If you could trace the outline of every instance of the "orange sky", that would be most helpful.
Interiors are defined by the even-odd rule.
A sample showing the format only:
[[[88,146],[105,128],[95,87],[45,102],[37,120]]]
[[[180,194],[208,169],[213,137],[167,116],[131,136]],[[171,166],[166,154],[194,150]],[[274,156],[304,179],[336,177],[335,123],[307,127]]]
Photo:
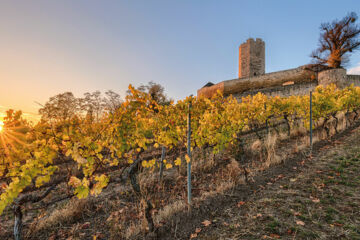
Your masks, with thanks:
[[[27,112],[23,112],[23,117],[27,120],[32,122],[35,123],[40,120],[40,115],[33,113]],[[3,119],[6,115],[6,113],[5,113],[9,108],[10,107],[5,107],[0,105],[0,120],[4,120]],[[20,109],[16,109],[12,108],[15,110],[22,110]]]
[[[167,95],[176,100],[189,96],[208,82],[215,82],[236,78],[238,69],[238,45],[250,37],[261,38],[266,42],[266,72],[272,72],[296,67],[310,63],[310,52],[317,47],[319,35],[319,27],[321,23],[343,17],[359,5],[357,0],[343,0],[344,4],[330,4],[326,6],[320,1],[305,0],[301,1],[213,1],[201,0],[167,1],[163,0],[155,1],[140,0],[134,1],[91,1],[79,0],[49,1],[41,0],[37,1],[20,0],[16,1],[0,1],[0,119],[6,109],[22,110],[27,118],[35,119],[40,106],[36,102],[43,104],[52,96],[68,91],[73,92],[76,97],[81,97],[86,92],[114,90],[123,97],[130,83],[136,86],[152,81],[163,85]],[[349,69],[355,74],[360,74],[360,50],[352,54]]]

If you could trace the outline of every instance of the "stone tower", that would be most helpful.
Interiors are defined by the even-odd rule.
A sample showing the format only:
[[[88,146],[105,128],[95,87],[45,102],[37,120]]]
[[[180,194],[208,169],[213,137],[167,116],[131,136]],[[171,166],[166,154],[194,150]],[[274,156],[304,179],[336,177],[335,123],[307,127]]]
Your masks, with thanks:
[[[262,39],[258,38],[256,40],[249,38],[246,42],[241,44],[239,48],[239,72],[238,77],[241,78],[256,76],[265,74],[265,43]]]

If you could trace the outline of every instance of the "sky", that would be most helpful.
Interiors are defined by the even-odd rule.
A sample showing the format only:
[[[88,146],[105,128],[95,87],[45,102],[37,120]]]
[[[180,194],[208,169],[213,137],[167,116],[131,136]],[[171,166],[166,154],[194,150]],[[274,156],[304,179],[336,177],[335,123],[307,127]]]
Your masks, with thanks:
[[[69,90],[79,97],[86,92],[114,90],[124,97],[129,84],[136,86],[152,81],[163,85],[168,96],[177,100],[192,94],[196,95],[196,91],[209,81],[216,83],[225,80],[236,78],[238,73],[238,46],[249,38],[262,38],[266,44],[266,73],[300,66],[310,62],[310,53],[317,48],[320,24],[344,17],[349,12],[354,11],[360,16],[360,2],[356,0],[326,0],[318,1],[272,0],[233,1],[227,0],[115,0],[76,0],[49,1],[45,0],[1,0],[0,8],[0,113],[9,108],[20,109],[28,115],[35,115],[40,107],[37,103],[44,103],[52,96]],[[353,53],[347,68],[351,74],[360,74],[360,51]]]

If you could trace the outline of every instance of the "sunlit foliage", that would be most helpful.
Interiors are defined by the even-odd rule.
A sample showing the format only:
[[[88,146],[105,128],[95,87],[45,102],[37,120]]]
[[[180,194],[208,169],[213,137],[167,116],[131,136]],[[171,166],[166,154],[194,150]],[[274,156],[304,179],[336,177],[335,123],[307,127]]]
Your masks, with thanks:
[[[76,113],[76,108],[72,104],[68,105],[69,109],[55,110],[55,115],[49,107],[44,112],[44,117],[36,126],[30,126],[21,117],[21,112],[8,111],[7,116],[4,120],[4,131],[0,132],[1,142],[1,150],[0,179],[4,179],[0,199],[0,212],[15,200],[24,189],[31,186],[38,188],[49,182],[60,171],[59,164],[70,160],[75,171],[69,171],[66,180],[70,189],[81,199],[91,195],[97,195],[112,181],[107,169],[116,166],[121,167],[128,166],[134,163],[138,154],[144,151],[150,151],[164,146],[169,149],[186,147],[186,141],[188,104],[192,102],[192,149],[210,145],[216,153],[237,144],[242,132],[256,129],[265,125],[270,119],[274,122],[284,120],[291,127],[298,118],[307,126],[309,121],[309,96],[275,97],[268,97],[260,93],[246,97],[239,102],[231,96],[226,98],[217,93],[212,99],[189,97],[176,103],[171,101],[167,104],[160,103],[150,94],[136,89],[130,85],[128,94],[123,102],[109,111],[103,111],[94,119],[85,114]],[[315,91],[313,97],[314,120],[328,119],[340,111],[348,113],[360,108],[360,88],[351,86],[342,90],[336,89],[334,85],[326,87],[319,86]],[[66,103],[74,100],[72,95],[67,93],[50,100],[54,107],[65,107]],[[166,170],[183,164],[180,157],[173,160],[165,159],[164,164]],[[141,161],[141,166],[145,168],[156,168],[158,163],[155,159]],[[97,100],[96,96],[89,95],[89,99]],[[189,157],[185,155],[185,162],[191,161]]]

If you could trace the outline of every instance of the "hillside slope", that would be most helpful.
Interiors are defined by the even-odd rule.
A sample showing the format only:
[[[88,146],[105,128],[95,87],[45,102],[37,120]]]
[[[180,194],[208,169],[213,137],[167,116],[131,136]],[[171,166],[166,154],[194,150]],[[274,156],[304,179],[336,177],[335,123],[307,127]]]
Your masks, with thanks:
[[[249,184],[237,184],[225,191],[203,198],[194,199],[191,212],[187,212],[185,203],[186,195],[179,202],[183,203],[184,209],[176,211],[170,206],[173,211],[165,220],[156,224],[156,232],[141,231],[141,225],[134,225],[131,221],[138,218],[145,227],[144,216],[139,214],[134,207],[138,203],[129,186],[115,184],[104,190],[100,196],[80,200],[76,199],[62,202],[48,209],[36,209],[24,211],[24,239],[66,239],[70,240],[81,239],[135,239],[273,239],[360,239],[360,187],[359,183],[360,157],[360,127],[349,129],[340,134],[335,135],[332,140],[319,142],[315,145],[312,158],[305,155],[306,150],[291,155],[282,163],[259,172]],[[9,211],[0,218],[0,239],[13,239],[13,214]],[[177,178],[179,182],[170,182],[169,189],[174,191],[174,186],[181,186],[185,189],[184,178]],[[202,187],[206,185],[213,187],[219,183],[203,179]],[[289,147],[283,142],[277,153]],[[122,232],[137,233],[127,236]],[[217,179],[219,175],[214,175],[210,180]],[[164,188],[163,193],[168,195],[168,190]],[[200,187],[194,189],[194,194]],[[224,156],[220,155],[224,161]]]
[[[205,216],[192,230],[188,237],[194,239],[360,239],[360,127],[349,131],[339,136],[336,140],[317,146],[312,157],[304,157],[298,160],[292,166],[280,166],[274,169],[269,169],[269,178],[263,178],[264,182],[255,183],[249,195],[245,196],[235,189],[231,197],[232,201]]]

